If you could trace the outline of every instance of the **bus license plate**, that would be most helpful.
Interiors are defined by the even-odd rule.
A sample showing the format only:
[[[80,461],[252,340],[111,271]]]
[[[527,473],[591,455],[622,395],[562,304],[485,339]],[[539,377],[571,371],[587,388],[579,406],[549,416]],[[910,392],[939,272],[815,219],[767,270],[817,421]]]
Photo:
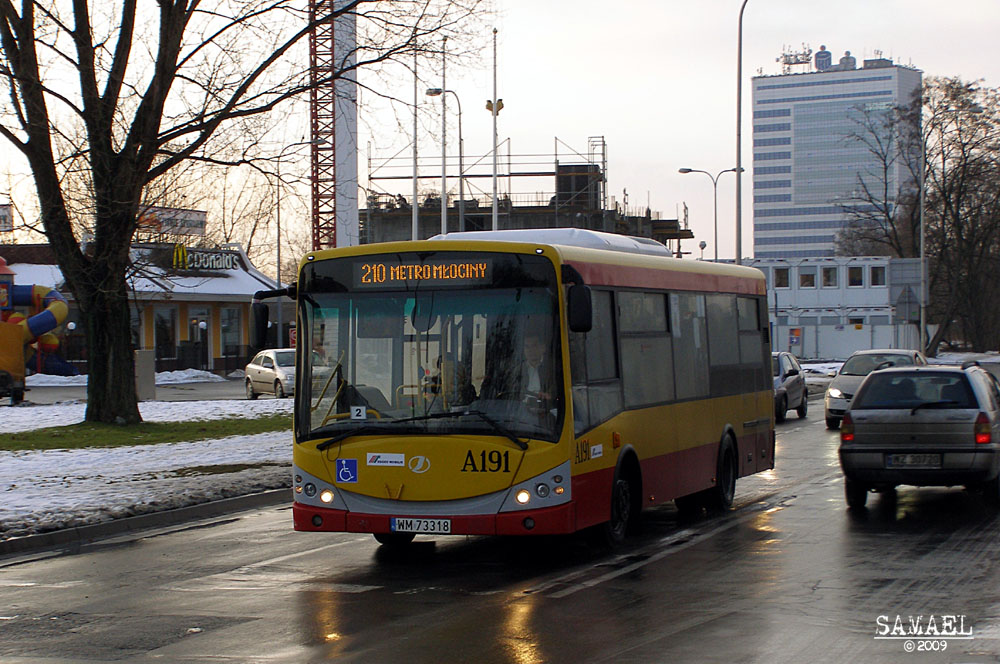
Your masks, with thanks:
[[[886,456],[886,468],[912,468],[935,469],[941,468],[941,454],[890,454]]]
[[[450,534],[451,530],[451,524],[450,519],[401,518],[395,517],[391,519],[391,530],[395,532],[429,533],[446,534]]]

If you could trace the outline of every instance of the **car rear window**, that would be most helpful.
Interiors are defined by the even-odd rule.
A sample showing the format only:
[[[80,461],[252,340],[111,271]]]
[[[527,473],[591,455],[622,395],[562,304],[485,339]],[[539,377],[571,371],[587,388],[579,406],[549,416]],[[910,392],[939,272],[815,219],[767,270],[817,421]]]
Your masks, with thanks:
[[[979,407],[966,375],[957,372],[885,373],[880,372],[870,375],[850,406],[854,410],[926,407],[968,409]]]
[[[908,355],[894,354],[860,354],[850,357],[841,370],[840,374],[860,376],[866,376],[877,368],[885,368],[891,366],[910,366],[914,364],[912,357]]]

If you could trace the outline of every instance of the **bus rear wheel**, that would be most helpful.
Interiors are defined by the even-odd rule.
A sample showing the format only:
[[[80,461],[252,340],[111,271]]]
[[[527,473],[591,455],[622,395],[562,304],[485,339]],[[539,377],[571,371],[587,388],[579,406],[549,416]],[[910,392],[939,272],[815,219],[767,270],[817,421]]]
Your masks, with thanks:
[[[732,505],[735,493],[735,487],[738,471],[736,449],[731,437],[727,436],[720,447],[717,469],[716,486],[706,491],[705,496],[707,509],[718,511],[729,509]]]

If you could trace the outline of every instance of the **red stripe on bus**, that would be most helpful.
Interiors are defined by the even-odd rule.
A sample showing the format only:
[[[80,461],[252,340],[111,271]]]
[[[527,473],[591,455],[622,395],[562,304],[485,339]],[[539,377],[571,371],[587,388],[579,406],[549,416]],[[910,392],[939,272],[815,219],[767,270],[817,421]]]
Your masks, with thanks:
[[[687,495],[713,486],[718,448],[718,443],[712,443],[676,452],[648,458],[640,461],[642,476],[642,493],[643,507],[662,504],[679,496]],[[611,490],[614,468],[608,468],[574,476],[572,490],[577,510],[577,530],[606,522],[610,517]],[[692,471],[697,468],[706,469],[700,475]]]
[[[764,280],[759,279],[692,272],[617,265],[568,261],[567,263],[578,270],[587,285],[652,288],[668,290],[702,291],[751,295],[764,295]]]

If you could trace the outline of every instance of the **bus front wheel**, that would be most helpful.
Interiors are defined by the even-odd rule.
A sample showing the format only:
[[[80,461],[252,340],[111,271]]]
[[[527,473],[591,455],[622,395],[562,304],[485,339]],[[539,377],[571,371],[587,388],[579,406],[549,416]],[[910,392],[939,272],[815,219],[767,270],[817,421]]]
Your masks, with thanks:
[[[615,547],[622,543],[629,532],[636,529],[641,508],[638,469],[631,464],[631,459],[627,458],[616,469],[611,490],[610,520],[598,528],[599,541],[610,547]]]

